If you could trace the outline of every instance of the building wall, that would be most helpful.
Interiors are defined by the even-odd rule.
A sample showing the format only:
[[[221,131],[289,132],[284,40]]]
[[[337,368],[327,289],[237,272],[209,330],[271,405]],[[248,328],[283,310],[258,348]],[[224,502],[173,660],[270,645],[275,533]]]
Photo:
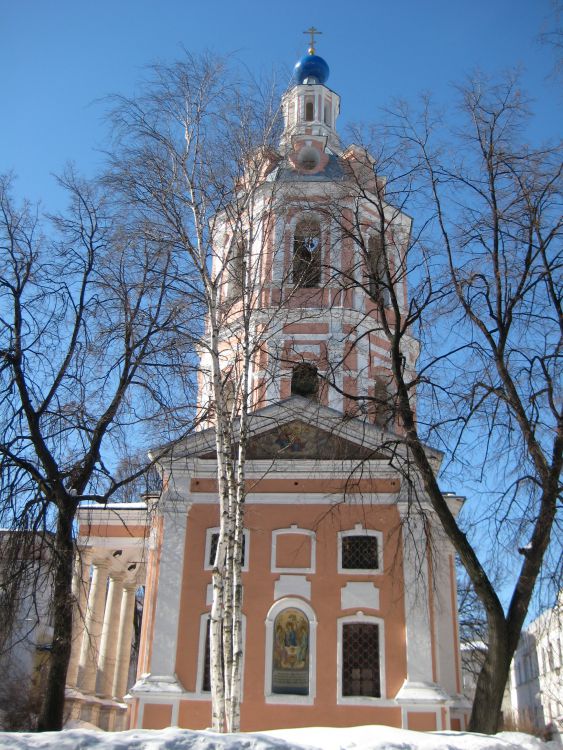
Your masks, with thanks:
[[[395,696],[406,677],[406,658],[404,644],[405,623],[403,606],[401,541],[397,508],[387,505],[371,507],[368,513],[363,505],[337,507],[332,511],[325,505],[286,506],[266,503],[247,505],[245,526],[248,531],[246,550],[246,570],[243,574],[243,612],[246,623],[244,685],[242,709],[242,728],[257,730],[285,724],[302,725],[320,724],[345,725],[374,720],[374,709],[385,723],[400,724],[400,711],[386,704],[386,698]],[[201,679],[203,637],[202,633],[210,607],[211,570],[204,570],[207,530],[217,526],[219,520],[216,506],[193,504],[188,517],[175,672],[186,691],[194,694],[192,701],[181,701],[180,712],[188,727],[208,727],[210,714],[209,695],[202,694]],[[311,689],[312,705],[296,705],[294,696],[289,696],[284,707],[284,697],[267,695],[270,689],[266,679],[267,663],[271,656],[266,649],[266,618],[273,604],[289,599],[295,607],[301,602],[313,611],[317,625],[315,654],[310,654],[314,663]],[[384,641],[381,645],[385,692],[381,700],[372,699],[369,706],[336,705],[338,618],[353,615],[359,611],[378,618],[384,623]],[[384,542],[382,574],[371,576],[338,573],[338,532],[353,529],[358,522],[382,533]]]
[[[529,723],[538,730],[550,727],[563,734],[563,591],[560,591],[557,606],[546,611],[533,621],[521,637],[512,663],[510,677],[512,708],[515,719],[523,724]]]

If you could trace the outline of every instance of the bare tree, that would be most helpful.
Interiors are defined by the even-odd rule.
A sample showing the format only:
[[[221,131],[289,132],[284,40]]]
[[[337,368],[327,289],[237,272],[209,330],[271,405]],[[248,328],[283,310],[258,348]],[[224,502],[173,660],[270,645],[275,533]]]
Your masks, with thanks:
[[[79,503],[83,498],[103,503],[130,481],[142,476],[149,465],[133,465],[133,472],[123,472],[130,448],[168,438],[173,415],[189,420],[181,387],[187,367],[178,350],[179,337],[185,343],[185,319],[190,317],[189,298],[171,280],[177,280],[174,249],[124,230],[123,218],[102,198],[101,193],[69,172],[61,181],[69,196],[69,211],[46,222],[41,220],[36,209],[28,204],[16,208],[10,194],[10,180],[4,177],[0,184],[0,404],[2,428],[0,442],[0,518],[3,525],[17,530],[52,531],[51,558],[53,581],[53,639],[38,727],[42,730],[62,728],[66,673],[70,654],[73,606],[71,587],[75,551],[73,525]]]
[[[378,131],[373,157],[357,146],[351,165],[352,180],[343,186],[339,209],[330,215],[355,243],[357,261],[342,277],[343,286],[362,287],[374,303],[352,336],[355,347],[372,331],[388,341],[393,378],[379,393],[346,393],[351,404],[366,405],[373,418],[394,426],[383,447],[415,489],[418,481],[456,550],[487,616],[488,648],[478,682],[471,720],[474,731],[496,732],[509,667],[553,531],[560,497],[563,436],[560,383],[563,322],[561,307],[561,150],[551,147],[533,149],[521,142],[526,110],[516,85],[511,81],[495,87],[481,80],[460,89],[466,122],[448,143],[435,144],[442,121],[425,108],[420,121],[414,121],[403,106],[395,115],[392,126]],[[470,537],[455,518],[439,485],[438,468],[426,449],[429,444],[444,451],[450,477],[456,467],[467,477],[490,478],[476,533]],[[478,535],[493,527],[495,564],[504,566],[498,579],[493,576],[486,557],[477,553]],[[424,218],[418,228],[407,236],[398,219],[401,210]],[[502,603],[507,583],[514,587],[506,611]],[[413,351],[412,334],[422,343],[416,371],[417,346]],[[519,572],[514,571],[516,548],[522,557]],[[342,219],[341,204],[349,208],[351,218]],[[399,444],[407,447],[406,460],[400,458]],[[411,292],[407,303],[403,292],[407,281]]]
[[[175,248],[183,259],[180,271],[203,310],[205,322],[197,337],[200,356],[200,398],[197,415],[201,425],[214,428],[218,487],[220,528],[213,574],[213,601],[210,616],[210,640],[212,727],[218,731],[239,729],[242,652],[241,575],[245,493],[245,465],[249,431],[249,413],[263,398],[258,376],[260,354],[271,331],[266,301],[272,209],[279,197],[267,178],[279,159],[273,148],[278,136],[277,98],[272,88],[265,90],[235,76],[224,59],[188,56],[172,66],[156,66],[141,95],[133,99],[118,98],[112,118],[115,140],[108,183],[126,206],[131,223],[151,241],[165,242]],[[166,474],[166,459],[161,463]]]

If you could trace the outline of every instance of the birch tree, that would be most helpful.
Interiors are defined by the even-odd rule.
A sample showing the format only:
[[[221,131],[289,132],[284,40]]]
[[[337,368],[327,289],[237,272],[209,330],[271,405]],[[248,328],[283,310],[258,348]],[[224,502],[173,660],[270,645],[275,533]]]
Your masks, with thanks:
[[[212,725],[215,731],[238,731],[240,721],[240,694],[242,658],[241,573],[245,492],[245,464],[249,430],[249,412],[257,403],[252,373],[264,342],[263,299],[266,249],[271,238],[270,212],[277,198],[272,185],[264,189],[266,178],[278,160],[273,148],[278,136],[277,98],[273,89],[262,90],[254,83],[237,79],[224,59],[187,56],[183,62],[154,68],[152,77],[137,98],[118,98],[112,117],[115,139],[108,184],[126,206],[131,222],[152,241],[164,242],[174,247],[184,257],[180,273],[204,311],[204,320],[194,322],[200,355],[200,400],[197,413],[202,426],[213,426],[217,461],[219,536],[213,574],[213,599],[210,617],[210,640]]]
[[[493,733],[498,729],[502,697],[513,655],[554,534],[561,495],[563,420],[561,393],[561,351],[563,327],[561,303],[561,151],[557,146],[530,148],[521,137],[527,111],[515,83],[509,81],[497,86],[480,80],[461,89],[461,111],[465,119],[455,135],[440,140],[441,122],[427,105],[418,121],[404,107],[399,109],[390,125],[378,132],[373,158],[366,152],[354,172],[353,186],[341,198],[357,208],[351,221],[340,220],[342,234],[355,239],[357,265],[341,277],[343,285],[361,288],[371,296],[376,310],[371,326],[389,342],[393,379],[384,393],[348,398],[370,403],[374,415],[385,413],[394,427],[382,446],[415,490],[418,481],[456,550],[484,610],[487,624],[488,648],[477,684],[470,725],[474,731]],[[424,446],[434,445],[445,453],[446,476],[475,477],[486,489],[471,532],[455,520],[440,485],[442,481]],[[376,260],[366,241],[366,224],[360,219],[360,208],[369,206],[378,235]],[[396,206],[418,218],[410,237],[399,231]],[[414,368],[409,336],[415,333],[422,346],[418,367]],[[402,290],[409,283],[409,305],[402,303]],[[406,447],[406,460],[400,460],[399,444]],[[482,549],[486,535],[493,549]]]

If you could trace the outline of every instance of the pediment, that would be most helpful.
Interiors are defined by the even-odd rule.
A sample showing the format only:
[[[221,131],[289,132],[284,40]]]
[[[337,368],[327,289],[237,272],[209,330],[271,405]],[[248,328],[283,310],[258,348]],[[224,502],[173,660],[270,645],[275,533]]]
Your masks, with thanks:
[[[323,429],[313,424],[309,424],[298,419],[294,419],[255,435],[250,438],[247,450],[247,460],[266,460],[270,459],[291,460],[355,460],[380,459],[385,457],[375,453],[371,449]],[[216,457],[213,451],[199,456],[204,459],[212,459]]]

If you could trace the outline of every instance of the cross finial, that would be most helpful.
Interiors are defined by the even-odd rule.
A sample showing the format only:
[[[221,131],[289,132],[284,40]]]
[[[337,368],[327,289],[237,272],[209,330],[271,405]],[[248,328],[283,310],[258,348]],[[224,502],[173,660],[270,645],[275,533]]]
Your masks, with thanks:
[[[310,35],[310,43],[308,51],[309,54],[315,54],[315,35],[319,35],[323,33],[318,30],[313,26],[312,26],[307,30],[302,33]]]

